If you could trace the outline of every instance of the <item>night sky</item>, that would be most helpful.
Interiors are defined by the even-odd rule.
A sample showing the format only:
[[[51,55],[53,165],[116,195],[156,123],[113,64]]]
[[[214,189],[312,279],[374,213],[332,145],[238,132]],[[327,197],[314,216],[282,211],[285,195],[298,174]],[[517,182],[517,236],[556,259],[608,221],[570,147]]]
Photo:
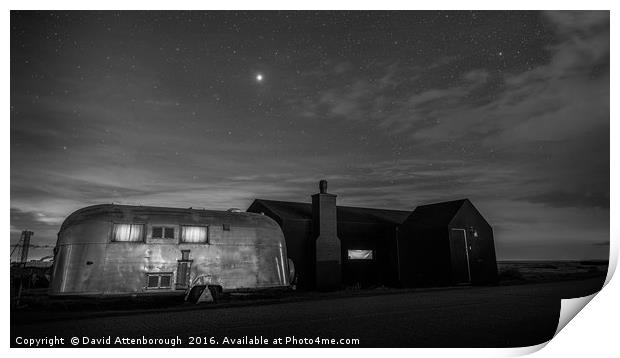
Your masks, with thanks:
[[[50,254],[61,222],[74,210],[93,204],[116,203],[216,209],[247,208],[254,198],[309,202],[321,179],[326,178],[340,205],[412,210],[419,204],[469,197],[494,228],[498,259],[570,259],[607,258],[609,250],[609,61],[610,57],[609,12],[299,12],[11,12],[11,245],[16,243],[22,229],[34,230],[32,258]]]

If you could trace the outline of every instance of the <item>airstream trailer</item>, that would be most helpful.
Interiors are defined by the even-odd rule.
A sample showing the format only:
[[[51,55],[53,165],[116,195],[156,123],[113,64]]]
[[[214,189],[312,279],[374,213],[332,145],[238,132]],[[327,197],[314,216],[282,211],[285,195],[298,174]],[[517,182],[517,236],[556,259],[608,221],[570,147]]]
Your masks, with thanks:
[[[291,280],[284,236],[278,224],[267,216],[253,213],[120,205],[107,204],[87,207],[72,213],[63,223],[58,234],[53,271],[49,292],[51,296],[76,295],[155,295],[167,293],[187,293],[194,287],[213,286],[224,292],[242,290],[256,290],[289,287]]]

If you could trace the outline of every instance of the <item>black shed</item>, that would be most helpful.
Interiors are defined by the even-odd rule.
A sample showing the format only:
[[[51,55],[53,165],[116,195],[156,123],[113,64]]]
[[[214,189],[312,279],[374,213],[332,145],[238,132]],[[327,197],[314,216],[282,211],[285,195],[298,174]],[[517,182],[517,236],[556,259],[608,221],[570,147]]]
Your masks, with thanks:
[[[492,228],[471,202],[467,199],[418,206],[400,226],[398,237],[399,280],[402,286],[412,286],[446,284],[491,284],[497,282],[497,268]]]
[[[301,289],[336,289],[343,286],[393,286],[400,287],[449,285],[454,284],[491,284],[497,281],[497,269],[492,228],[468,199],[418,206],[413,212],[407,211],[341,206],[336,205],[337,196],[327,192],[327,183],[321,180],[320,192],[311,196],[312,203],[304,203],[256,199],[246,211],[267,215],[280,225],[286,241],[288,256],[293,261],[297,275],[297,286]]]
[[[406,211],[340,206],[336,206],[337,237],[340,242],[342,284],[351,286],[396,285],[398,272],[396,249],[396,227],[406,219],[411,212]],[[305,203],[256,199],[246,211],[262,213],[272,218],[281,226],[286,240],[288,256],[293,260],[298,279],[298,287],[302,289],[313,289],[315,280],[315,251],[313,237],[313,204]]]

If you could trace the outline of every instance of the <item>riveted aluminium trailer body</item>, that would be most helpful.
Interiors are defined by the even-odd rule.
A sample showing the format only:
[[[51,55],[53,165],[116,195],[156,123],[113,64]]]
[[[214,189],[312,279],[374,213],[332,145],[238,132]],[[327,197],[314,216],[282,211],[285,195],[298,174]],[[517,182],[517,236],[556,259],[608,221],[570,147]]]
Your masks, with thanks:
[[[267,216],[251,213],[104,204],[87,207],[74,212],[64,221],[58,234],[52,278],[49,295],[153,295],[165,293],[182,293],[196,285],[219,285],[223,291],[254,290],[289,287],[289,267],[284,237],[278,224]]]

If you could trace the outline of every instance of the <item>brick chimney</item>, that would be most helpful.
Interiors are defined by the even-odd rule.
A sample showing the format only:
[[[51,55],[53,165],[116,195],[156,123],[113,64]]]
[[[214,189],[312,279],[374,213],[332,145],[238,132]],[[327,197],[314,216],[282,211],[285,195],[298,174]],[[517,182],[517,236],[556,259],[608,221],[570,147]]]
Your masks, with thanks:
[[[326,290],[339,288],[341,281],[341,245],[340,240],[337,236],[337,224],[336,195],[327,193],[327,180],[321,180],[319,184],[319,193],[312,195],[312,222],[313,238],[315,238],[315,284],[317,289],[322,290]]]

